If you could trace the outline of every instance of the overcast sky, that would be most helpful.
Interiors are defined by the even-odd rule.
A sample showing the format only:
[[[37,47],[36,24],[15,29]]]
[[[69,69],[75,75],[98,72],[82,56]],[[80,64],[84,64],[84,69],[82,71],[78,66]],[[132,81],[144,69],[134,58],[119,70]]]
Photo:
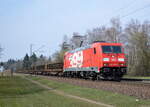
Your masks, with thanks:
[[[29,48],[30,44],[34,44],[33,46],[33,50],[37,50],[39,48],[43,45],[46,46],[42,48],[42,50],[44,55],[49,56],[57,50],[59,49],[59,45],[63,39],[63,35],[67,35],[71,37],[73,32],[78,32],[81,34],[85,34],[87,30],[92,28],[101,26],[102,25],[106,25],[112,17],[120,16],[121,17],[128,14],[130,15],[121,19],[124,25],[131,19],[138,19],[141,21],[150,19],[150,0],[0,0],[0,44],[4,49],[2,58],[0,60],[5,61],[11,58],[16,59],[23,58],[25,54],[30,52]],[[131,14],[129,14],[138,9],[143,7],[147,7],[145,9],[139,10],[133,14]],[[41,53],[37,53],[38,55]]]

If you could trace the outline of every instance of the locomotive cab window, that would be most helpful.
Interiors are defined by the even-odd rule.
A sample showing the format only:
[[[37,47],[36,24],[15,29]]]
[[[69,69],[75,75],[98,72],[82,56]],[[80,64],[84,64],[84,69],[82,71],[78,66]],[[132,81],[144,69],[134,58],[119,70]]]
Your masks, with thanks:
[[[111,46],[102,46],[102,49],[103,53],[112,53],[112,51]]]
[[[112,46],[113,53],[122,53],[122,49],[121,46]]]
[[[122,49],[121,46],[102,46],[102,49],[103,53],[122,53]]]
[[[94,48],[94,54],[96,54],[96,48]]]

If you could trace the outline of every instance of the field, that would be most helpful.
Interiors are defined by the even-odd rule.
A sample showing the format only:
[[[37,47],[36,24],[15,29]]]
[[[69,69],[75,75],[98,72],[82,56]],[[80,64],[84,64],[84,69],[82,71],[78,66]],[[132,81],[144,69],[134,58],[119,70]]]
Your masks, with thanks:
[[[62,94],[62,95],[55,92],[56,90],[62,92],[67,95],[67,94],[80,97],[99,102],[109,105],[112,105],[116,107],[149,107],[150,105],[150,100],[137,99],[137,98],[120,94],[111,92],[94,89],[77,86],[65,83],[53,81],[42,77],[30,76],[22,76],[24,77],[19,76],[16,76],[12,77],[1,77],[0,80],[0,107],[99,107],[99,105],[95,104],[89,102],[74,98],[71,98]],[[42,84],[51,88],[52,89],[48,89],[41,86],[26,79],[30,79],[37,82]]]
[[[58,95],[55,93],[30,82],[30,81],[20,77],[16,76],[14,77],[0,77],[0,107],[91,107],[91,106],[95,107],[98,105],[94,105],[89,103],[83,102],[79,100],[67,98],[68,97]]]
[[[106,91],[99,90],[95,89],[87,88],[82,87],[73,85],[60,82],[56,82],[51,80],[45,79],[47,78],[37,77],[32,77],[32,79],[33,79],[40,82],[40,83],[45,84],[49,86],[58,90],[61,90],[65,92],[65,93],[69,93],[70,94],[75,95],[86,98],[101,102],[118,107],[142,107],[140,106],[149,107],[150,105],[150,100],[136,99],[138,98],[133,97],[120,94]]]

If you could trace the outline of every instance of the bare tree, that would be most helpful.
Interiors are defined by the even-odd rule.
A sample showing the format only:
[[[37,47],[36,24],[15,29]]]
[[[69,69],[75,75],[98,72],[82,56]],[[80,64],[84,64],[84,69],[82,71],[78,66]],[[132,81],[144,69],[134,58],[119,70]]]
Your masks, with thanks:
[[[95,28],[91,31],[89,31],[91,30],[87,31],[88,40],[89,44],[95,41],[107,41],[107,38],[105,34],[106,29],[103,25],[102,27]]]
[[[1,59],[3,49],[0,44],[0,57]]]
[[[52,61],[55,62],[59,63],[63,63],[63,60],[65,52],[64,50],[59,50],[61,51],[57,51],[51,56],[53,57]]]
[[[69,44],[69,39],[67,35],[64,35],[63,39],[62,44],[60,44],[61,49],[66,50],[70,50],[71,48],[71,44]]]
[[[47,63],[48,61],[48,59],[44,56],[42,54],[37,58],[36,63],[36,65],[42,65]]]
[[[120,42],[121,41],[121,37],[120,39],[122,32],[121,22],[119,18],[112,18],[110,22],[111,23],[111,27],[107,28],[106,32],[107,40],[108,41],[113,42],[117,43],[115,42]]]
[[[72,40],[69,40],[67,35],[64,35],[62,42],[59,46],[60,46],[60,50],[55,52],[52,56],[52,62],[57,62],[61,63],[59,62],[63,63],[63,61],[64,55],[66,51],[71,50],[71,46],[72,46],[69,42]]]
[[[149,72],[150,66],[150,49],[149,45],[150,41],[150,24],[147,22],[143,22],[145,23],[140,24],[140,22],[136,20],[132,20],[128,25],[125,30],[128,40],[128,64],[129,72],[130,70],[132,74],[137,75],[150,75],[150,70]]]
[[[112,18],[110,22],[112,24],[110,25],[112,26],[108,27],[103,26],[95,28],[91,31],[90,30],[87,32],[89,43],[92,43],[94,41],[104,41],[113,42],[117,43],[115,42],[120,42],[122,41],[124,36],[122,32],[122,28],[120,19],[118,18]]]

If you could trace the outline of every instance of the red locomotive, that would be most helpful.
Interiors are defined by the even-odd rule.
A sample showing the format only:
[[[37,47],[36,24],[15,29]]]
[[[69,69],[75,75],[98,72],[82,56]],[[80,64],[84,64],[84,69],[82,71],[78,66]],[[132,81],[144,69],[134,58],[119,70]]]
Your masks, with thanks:
[[[101,78],[115,80],[120,80],[122,76],[126,73],[126,68],[127,68],[126,64],[126,60],[124,52],[124,50],[121,43],[113,43],[99,42],[95,42],[89,46],[78,48],[74,50],[69,51],[65,53],[64,60],[63,74],[68,77],[77,77],[86,78],[99,79]]]

